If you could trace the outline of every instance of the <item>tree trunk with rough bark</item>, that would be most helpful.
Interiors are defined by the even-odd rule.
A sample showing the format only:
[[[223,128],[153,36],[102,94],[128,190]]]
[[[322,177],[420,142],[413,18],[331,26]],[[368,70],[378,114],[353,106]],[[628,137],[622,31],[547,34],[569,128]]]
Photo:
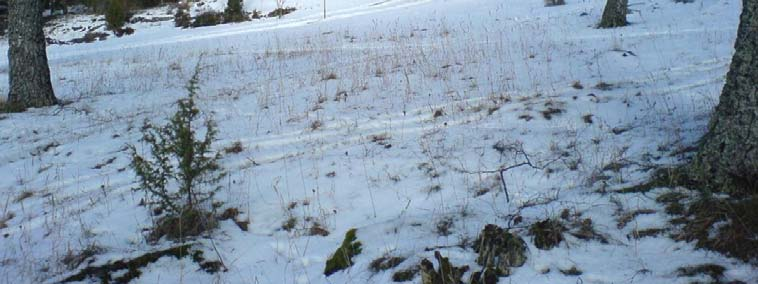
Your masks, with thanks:
[[[628,0],[608,0],[604,9],[600,24],[597,26],[600,28],[612,28],[626,26],[627,22],[626,18],[628,10],[627,9],[628,4]]]
[[[44,0],[9,0],[9,11],[8,15],[9,27],[8,39],[9,43],[9,79],[10,91],[8,97],[8,104],[10,109],[16,111],[22,111],[30,107],[41,107],[53,105],[57,103],[52,87],[46,52],[46,41],[43,29],[44,22],[42,16]]]
[[[758,193],[758,0],[743,0],[743,7],[735,45],[735,51],[718,106],[709,124],[708,133],[701,139],[698,153],[690,166],[690,173],[695,180],[703,184],[706,189],[741,196]]]

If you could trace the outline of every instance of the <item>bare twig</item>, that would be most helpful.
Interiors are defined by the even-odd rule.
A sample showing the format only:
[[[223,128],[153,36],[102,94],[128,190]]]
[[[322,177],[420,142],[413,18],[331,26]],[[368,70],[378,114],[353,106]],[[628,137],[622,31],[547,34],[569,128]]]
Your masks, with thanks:
[[[224,269],[224,271],[228,271],[228,267],[226,266],[220,253],[215,243],[215,241],[213,237],[211,236],[210,238],[211,244],[218,258],[219,262]]]
[[[500,175],[501,184],[506,197],[507,202],[510,202],[510,198],[506,183],[504,174],[509,170],[517,168],[524,166],[528,166],[533,169],[543,170],[550,164],[560,159],[560,158],[555,159],[548,162],[541,166],[538,166],[532,163],[530,158],[528,154],[523,150],[523,146],[519,145],[518,148],[514,149],[517,155],[522,155],[525,161],[514,165],[506,166],[500,168],[496,170],[489,170],[472,172],[464,170],[461,171],[468,174],[496,173]]]

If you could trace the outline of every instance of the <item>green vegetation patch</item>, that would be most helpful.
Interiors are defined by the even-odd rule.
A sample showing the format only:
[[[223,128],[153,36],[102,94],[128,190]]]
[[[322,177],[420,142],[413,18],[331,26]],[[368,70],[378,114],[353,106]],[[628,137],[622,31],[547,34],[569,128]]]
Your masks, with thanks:
[[[346,234],[341,246],[337,249],[327,261],[325,267],[324,274],[328,276],[335,273],[335,272],[343,270],[353,265],[352,258],[362,252],[362,245],[360,241],[357,241],[356,233],[357,229],[350,229]]]

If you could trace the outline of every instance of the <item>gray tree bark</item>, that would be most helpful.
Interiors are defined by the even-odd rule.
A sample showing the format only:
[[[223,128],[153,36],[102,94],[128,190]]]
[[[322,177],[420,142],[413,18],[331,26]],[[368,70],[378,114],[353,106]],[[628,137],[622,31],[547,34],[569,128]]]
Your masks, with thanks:
[[[22,111],[30,107],[41,107],[53,105],[57,103],[52,87],[46,52],[46,41],[43,29],[44,22],[42,15],[45,0],[9,0],[8,13],[9,31],[8,35],[9,45],[9,79],[10,91],[8,97],[9,108],[14,111]]]
[[[627,24],[627,20],[626,18],[628,10],[628,0],[608,0],[604,9],[600,24],[597,26],[600,28],[612,28],[626,26]]]
[[[740,196],[758,193],[758,0],[743,0],[743,8],[740,19],[733,58],[719,102],[709,124],[708,133],[701,139],[698,153],[690,166],[690,172],[695,180],[705,185],[706,189],[733,194]]]

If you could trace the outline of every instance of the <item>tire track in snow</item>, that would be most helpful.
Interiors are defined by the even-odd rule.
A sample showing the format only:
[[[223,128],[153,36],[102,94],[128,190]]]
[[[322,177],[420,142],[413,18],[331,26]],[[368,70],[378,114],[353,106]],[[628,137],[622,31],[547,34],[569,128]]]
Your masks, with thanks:
[[[263,138],[257,139],[243,139],[239,140],[247,148],[265,152],[269,149],[297,144],[315,143],[340,137],[339,142],[322,144],[318,150],[323,151],[353,145],[358,142],[370,139],[372,136],[384,134],[411,134],[447,126],[457,126],[487,117],[479,113],[461,116],[457,112],[455,119],[435,121],[431,116],[430,109],[449,109],[460,105],[471,106],[491,98],[484,96],[452,101],[444,103],[416,108],[408,111],[382,115],[370,118],[356,119],[347,118],[327,123],[317,131],[305,130],[299,130],[277,135],[267,135]],[[721,69],[725,69],[728,65],[728,59],[712,59],[692,64],[661,70],[627,81],[632,83],[651,82],[663,75],[684,77],[689,78],[691,74],[700,73]],[[724,79],[720,77],[697,80],[696,82],[671,86],[655,87],[655,94],[671,94],[715,83]],[[250,168],[255,163],[269,163],[299,155],[305,152],[299,151],[295,153],[287,152],[270,154],[262,156],[254,161],[239,162],[231,165],[240,169]],[[558,91],[558,93],[566,93],[573,90],[570,86]]]

